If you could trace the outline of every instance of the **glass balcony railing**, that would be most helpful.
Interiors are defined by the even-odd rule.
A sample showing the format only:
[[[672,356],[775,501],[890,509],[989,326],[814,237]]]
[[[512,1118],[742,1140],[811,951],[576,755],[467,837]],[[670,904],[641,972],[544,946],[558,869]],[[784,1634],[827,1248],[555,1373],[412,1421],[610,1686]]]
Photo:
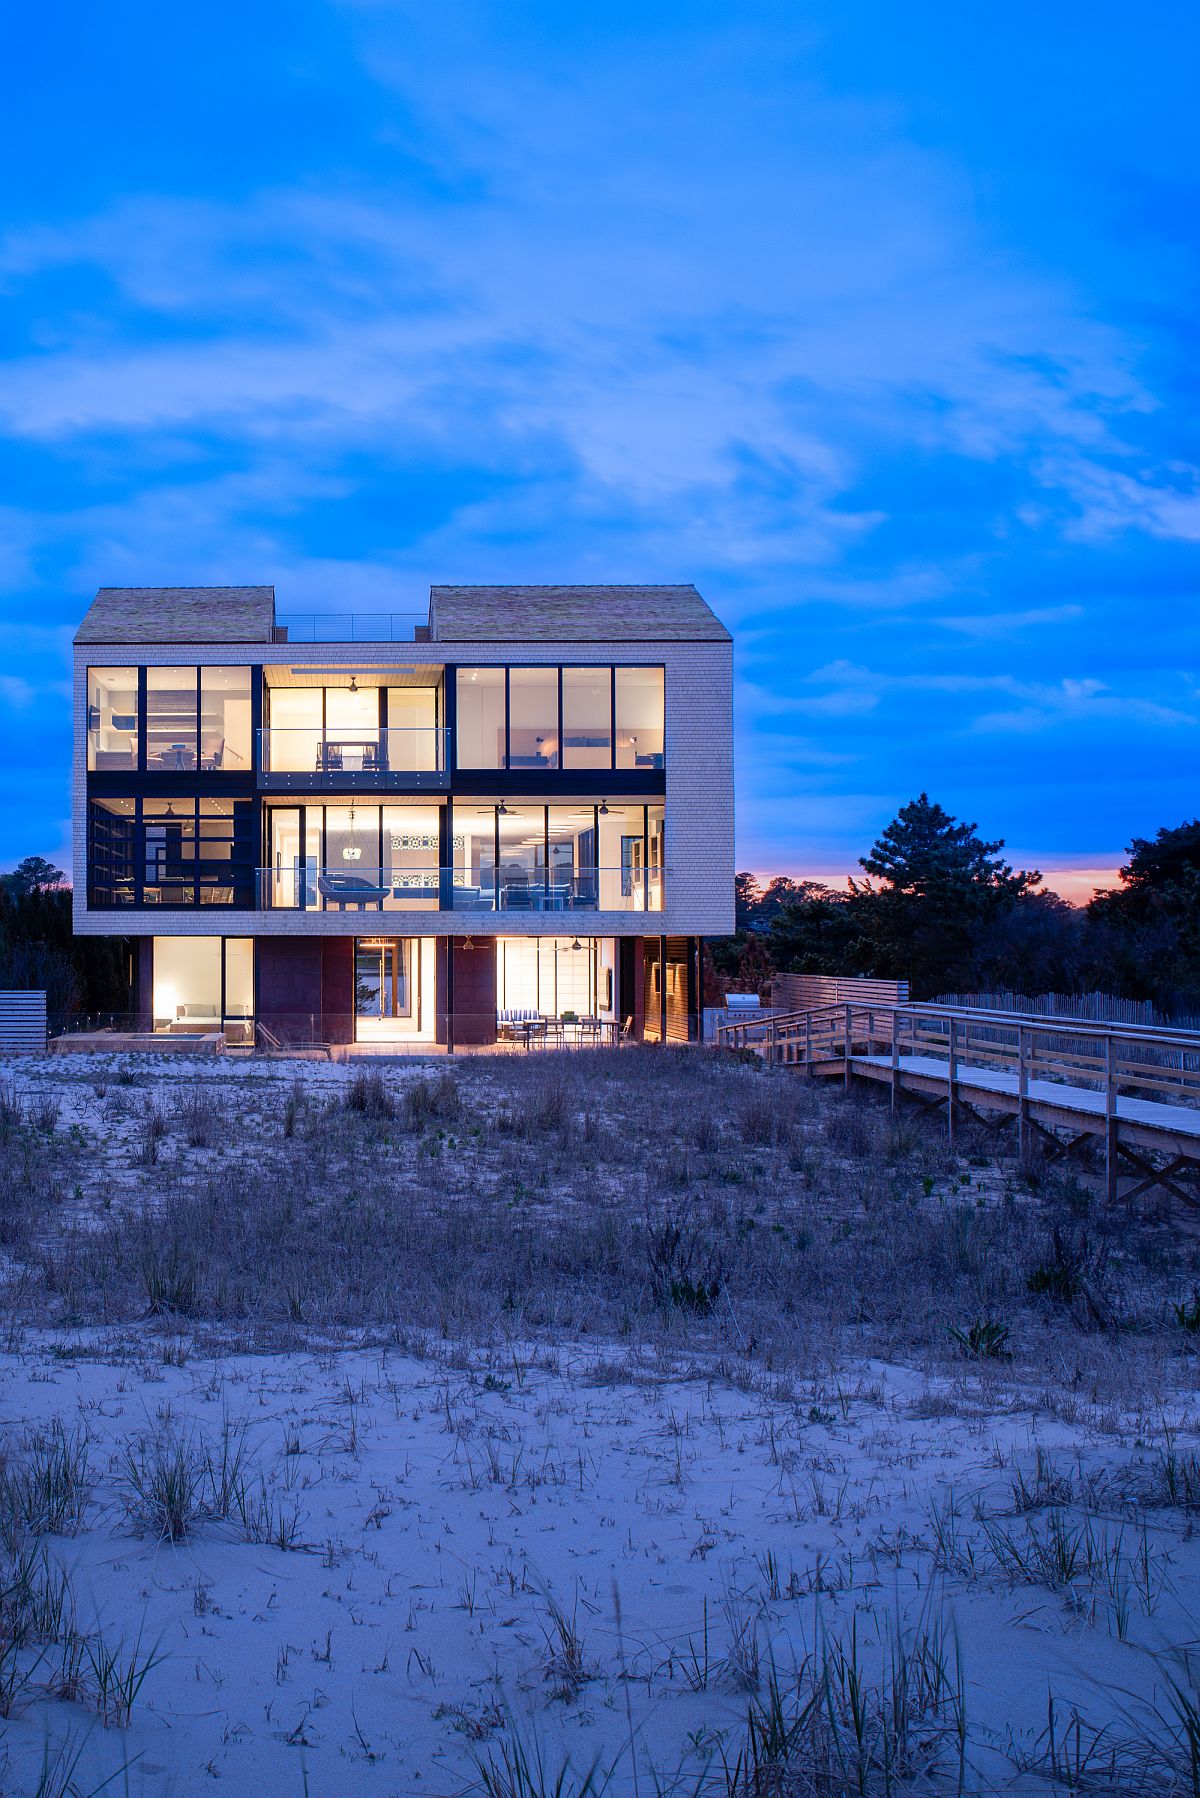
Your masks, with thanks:
[[[370,912],[423,910],[470,913],[496,912],[516,917],[536,913],[625,912],[661,912],[664,904],[664,872],[655,868],[648,876],[634,868],[538,869],[525,873],[512,869],[418,868],[384,869],[357,861],[326,868],[293,861],[279,867],[259,870],[259,906],[263,910],[346,911]]]
[[[436,727],[383,727],[368,731],[324,730],[301,727],[271,727],[258,730],[258,783],[261,788],[278,789],[324,787],[347,790],[385,788],[400,790],[442,789],[448,785],[448,729]]]
[[[428,640],[428,611],[376,613],[350,612],[326,613],[279,613],[275,628],[277,641],[290,643],[407,642]]]

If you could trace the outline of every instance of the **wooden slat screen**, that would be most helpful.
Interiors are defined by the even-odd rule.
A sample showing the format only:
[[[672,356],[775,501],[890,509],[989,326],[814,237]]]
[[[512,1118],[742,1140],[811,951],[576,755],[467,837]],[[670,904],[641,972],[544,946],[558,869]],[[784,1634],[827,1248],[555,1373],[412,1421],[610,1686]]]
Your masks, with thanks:
[[[47,1041],[46,993],[42,990],[24,990],[20,991],[0,991],[0,1050],[5,1052],[22,1051],[45,1052]]]

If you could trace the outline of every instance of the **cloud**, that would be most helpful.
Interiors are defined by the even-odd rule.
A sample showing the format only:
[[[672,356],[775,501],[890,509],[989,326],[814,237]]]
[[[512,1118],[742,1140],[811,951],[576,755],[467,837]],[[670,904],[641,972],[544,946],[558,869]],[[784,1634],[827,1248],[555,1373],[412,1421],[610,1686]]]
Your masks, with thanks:
[[[1021,189],[1008,90],[1002,140],[986,138],[960,83],[947,77],[923,112],[907,75],[914,19],[861,31],[783,7],[629,16],[620,9],[422,8],[406,3],[322,7],[340,41],[335,92],[265,156],[214,133],[200,170],[161,174],[140,117],[108,117],[100,134],[63,104],[53,127],[67,166],[87,164],[94,203],[72,216],[53,185],[30,184],[24,219],[0,241],[6,359],[0,366],[0,576],[12,616],[6,672],[16,696],[61,674],[65,617],[101,582],[272,580],[290,609],[409,610],[430,579],[695,579],[735,628],[744,827],[825,844],[828,866],[921,783],[1091,835],[1097,767],[1119,768],[1128,743],[1176,747],[1167,774],[1121,785],[1121,833],[1136,809],[1172,808],[1187,776],[1176,748],[1199,706],[1184,665],[1200,487],[1190,444],[1192,353],[1172,347],[1171,317],[1189,318],[1187,292],[1159,261],[1151,312],[1110,223],[1083,227],[1095,169]],[[296,95],[267,55],[261,113],[291,125]],[[839,28],[851,53],[838,76],[827,52]],[[1143,139],[1133,116],[1124,154],[1136,160]],[[191,101],[214,106],[201,70]],[[1047,732],[1059,788],[1047,794]],[[361,113],[361,134],[331,121]]]
[[[1021,634],[1032,628],[1074,622],[1084,616],[1084,606],[1077,604],[1064,604],[1056,606],[990,613],[965,614],[932,618],[930,622],[957,633],[979,639],[997,639]]]
[[[1156,471],[1132,473],[1086,459],[1074,460],[1051,459],[1040,464],[1039,477],[1046,486],[1060,489],[1074,505],[1077,514],[1066,522],[1067,533],[1086,541],[1100,541],[1133,530],[1158,538],[1194,543],[1200,540],[1200,467],[1172,461]]]

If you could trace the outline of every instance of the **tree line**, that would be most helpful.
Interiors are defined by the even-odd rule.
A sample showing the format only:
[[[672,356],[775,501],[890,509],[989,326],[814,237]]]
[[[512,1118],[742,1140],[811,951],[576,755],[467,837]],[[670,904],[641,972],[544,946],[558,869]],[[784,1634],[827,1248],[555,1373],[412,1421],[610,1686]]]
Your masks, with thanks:
[[[1114,889],[1097,891],[1085,907],[1074,907],[1044,887],[1040,871],[1013,869],[1003,857],[1003,840],[988,841],[922,793],[900,810],[859,862],[864,873],[839,892],[820,882],[777,876],[764,886],[749,872],[736,875],[736,935],[708,943],[711,999],[724,984],[764,988],[774,972],[857,974],[908,980],[914,999],[952,991],[1100,992],[1150,1001],[1166,1014],[1200,1013],[1200,819],[1159,829],[1153,838],[1134,838]],[[36,856],[0,878],[0,989],[45,988],[51,1016],[124,1011],[128,1006],[127,947],[120,937],[74,937],[70,894],[63,872]]]
[[[25,858],[11,873],[0,876],[0,990],[44,989],[47,994],[47,1010],[52,1019],[60,1019],[79,1014],[122,1013],[128,1009],[128,946],[121,937],[77,937],[73,934],[72,897],[63,872],[39,856]]]
[[[1098,890],[1086,906],[1073,906],[1045,888],[1038,870],[1014,870],[1003,857],[1004,842],[981,839],[976,824],[960,822],[923,792],[900,810],[859,863],[864,873],[839,892],[820,882],[778,876],[763,885],[749,872],[736,876],[736,935],[710,945],[713,970],[742,988],[764,986],[773,972],[852,974],[908,979],[914,999],[952,992],[1011,990],[1023,994],[1096,991],[1151,1001],[1166,1014],[1200,1011],[1200,819],[1159,829],[1153,838],[1134,838],[1114,889]]]

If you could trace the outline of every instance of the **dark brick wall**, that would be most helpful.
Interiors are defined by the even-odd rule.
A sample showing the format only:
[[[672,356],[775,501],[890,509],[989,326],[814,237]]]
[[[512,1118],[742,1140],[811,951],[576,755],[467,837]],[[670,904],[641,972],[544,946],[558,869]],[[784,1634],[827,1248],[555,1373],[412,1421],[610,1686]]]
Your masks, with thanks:
[[[255,939],[258,1020],[284,1042],[320,1038],[323,1026],[322,971],[323,941],[318,938],[299,938],[266,937]],[[345,1035],[337,1040],[351,1040]]]
[[[456,1045],[493,1043],[496,1039],[496,945],[492,939],[475,939],[469,949],[465,947],[463,938],[452,941],[454,1037]]]
[[[354,980],[354,939],[329,937],[321,940],[322,1039],[332,1043],[348,1043],[354,1041],[355,1027]]]

